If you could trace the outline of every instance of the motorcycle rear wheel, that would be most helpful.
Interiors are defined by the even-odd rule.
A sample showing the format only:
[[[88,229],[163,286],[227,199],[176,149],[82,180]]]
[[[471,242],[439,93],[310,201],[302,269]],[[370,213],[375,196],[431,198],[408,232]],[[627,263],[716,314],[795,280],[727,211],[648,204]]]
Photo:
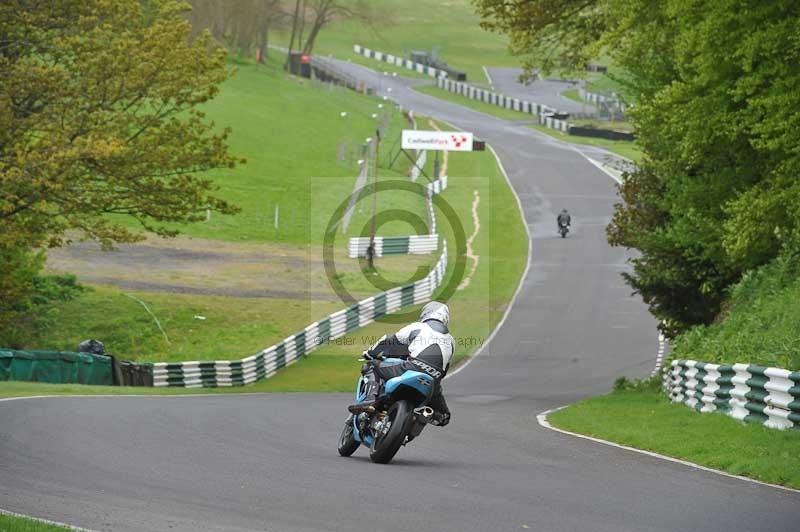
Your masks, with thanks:
[[[353,454],[357,450],[361,443],[355,439],[354,432],[354,420],[352,416],[345,422],[339,441],[338,450],[340,456],[347,457]]]
[[[387,434],[375,438],[370,449],[370,459],[376,463],[388,463],[398,451],[404,442],[409,426],[409,421],[412,419],[413,413],[406,400],[400,400],[393,404],[386,415],[391,424]]]

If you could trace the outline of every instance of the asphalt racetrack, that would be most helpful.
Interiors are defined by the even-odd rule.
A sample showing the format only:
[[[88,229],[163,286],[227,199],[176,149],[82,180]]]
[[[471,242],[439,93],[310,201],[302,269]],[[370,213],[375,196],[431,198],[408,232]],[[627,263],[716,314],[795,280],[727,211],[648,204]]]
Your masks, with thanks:
[[[387,466],[372,464],[364,448],[348,459],[337,456],[336,443],[351,395],[298,394],[228,395],[190,397],[38,398],[0,402],[0,508],[98,530],[251,531],[515,531],[523,529],[552,532],[581,531],[789,531],[799,529],[800,495],[707,472],[547,430],[536,423],[536,414],[609,389],[616,375],[643,377],[652,370],[659,344],[655,321],[618,275],[626,268],[627,252],[607,246],[604,231],[615,201],[614,181],[596,166],[607,155],[600,150],[566,145],[526,128],[412,91],[405,80],[383,77],[355,65],[346,66],[363,78],[380,78],[380,92],[421,114],[443,119],[488,141],[497,152],[522,203],[532,240],[531,264],[512,309],[499,331],[479,356],[444,383],[454,420],[446,429],[430,428]],[[564,206],[573,214],[572,233],[563,241],[555,232],[555,214]]]

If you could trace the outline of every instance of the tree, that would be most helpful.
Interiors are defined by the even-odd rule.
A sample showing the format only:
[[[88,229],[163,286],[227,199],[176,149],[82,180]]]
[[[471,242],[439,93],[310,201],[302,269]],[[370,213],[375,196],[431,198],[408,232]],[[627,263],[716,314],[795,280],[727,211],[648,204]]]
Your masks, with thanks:
[[[508,34],[510,51],[521,58],[526,71],[538,69],[548,72],[557,68],[571,70],[582,69],[586,63],[597,55],[605,37],[613,25],[614,7],[609,0],[472,0],[481,19],[481,26],[489,30]]]
[[[33,237],[31,243],[59,243],[66,229],[77,229],[105,244],[134,240],[140,237],[107,216],[120,213],[135,218],[146,228],[161,234],[173,234],[158,222],[187,222],[200,220],[207,207],[225,213],[235,212],[232,206],[212,194],[216,187],[198,174],[212,169],[233,167],[237,161],[226,148],[227,129],[219,133],[197,107],[212,98],[227,75],[223,50],[210,48],[208,35],[189,39],[190,27],[181,17],[187,5],[169,0],[65,0],[55,3],[44,0],[13,0],[0,4],[0,219],[5,227]]]
[[[370,26],[376,21],[376,15],[371,4],[365,0],[295,0],[289,49],[294,51],[296,39],[298,48],[303,54],[311,54],[313,50],[320,32],[329,22],[353,19]],[[310,20],[310,27],[305,35],[306,25]]]
[[[511,1],[475,0],[487,26],[511,34],[512,50],[523,55],[529,66],[548,63],[541,50],[555,50],[556,66],[576,67],[601,50],[610,53],[617,67],[625,70],[624,87],[627,98],[636,104],[631,113],[645,157],[634,173],[624,177],[614,217],[607,231],[610,243],[639,250],[627,281],[644,297],[654,315],[666,321],[665,331],[672,336],[695,324],[712,322],[719,313],[729,288],[747,270],[774,259],[800,230],[800,94],[796,89],[800,81],[796,65],[800,59],[800,4],[786,0],[763,2],[752,0],[604,0],[558,2],[554,0]]]
[[[216,40],[241,55],[255,51],[256,57],[262,60],[267,54],[268,36],[271,29],[289,18],[284,5],[288,0],[189,0],[193,7],[188,18],[197,36],[207,29]]]
[[[197,107],[213,98],[227,74],[224,51],[210,46],[208,34],[190,38],[191,27],[182,17],[189,5],[171,0],[5,0],[0,6],[0,238],[0,331],[29,311],[47,294],[47,278],[38,276],[43,260],[36,248],[63,244],[67,231],[74,230],[107,246],[142,239],[141,232],[129,229],[116,214],[137,220],[143,228],[165,236],[175,234],[163,223],[201,221],[207,208],[226,214],[237,209],[215,195],[216,184],[199,174],[212,169],[231,168],[240,161],[229,153],[226,143],[228,130],[219,131]]]

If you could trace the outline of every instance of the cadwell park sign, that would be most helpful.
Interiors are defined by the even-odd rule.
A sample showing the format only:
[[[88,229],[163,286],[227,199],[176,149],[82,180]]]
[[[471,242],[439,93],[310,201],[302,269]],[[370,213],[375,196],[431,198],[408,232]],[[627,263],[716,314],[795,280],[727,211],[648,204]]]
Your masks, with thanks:
[[[402,149],[415,150],[463,151],[473,151],[473,134],[465,132],[432,131],[416,130],[403,130],[401,139],[402,141]]]

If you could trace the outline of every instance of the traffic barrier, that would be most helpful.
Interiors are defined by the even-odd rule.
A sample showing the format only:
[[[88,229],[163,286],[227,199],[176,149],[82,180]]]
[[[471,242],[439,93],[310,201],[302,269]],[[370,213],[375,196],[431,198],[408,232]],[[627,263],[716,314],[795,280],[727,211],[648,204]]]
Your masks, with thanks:
[[[491,91],[472,86],[466,83],[441,78],[437,80],[437,86],[444,90],[458,94],[470,99],[531,115],[537,116],[558,113],[556,109],[545,105],[515,98]]]
[[[447,267],[447,244],[443,241],[441,256],[434,267],[425,278],[407,285],[391,289],[361,301],[311,324],[303,330],[256,354],[240,360],[228,361],[197,361],[178,363],[153,363],[153,378],[155,387],[209,387],[240,386],[253,383],[271,376],[278,370],[295,362],[320,346],[343,336],[354,329],[368,325],[382,316],[393,313],[405,306],[427,302],[443,280]]]
[[[571,135],[616,140],[625,140],[631,141],[636,138],[633,133],[603,129],[577,126],[557,117],[569,116],[568,113],[562,113],[551,107],[533,102],[522,100],[448,79],[437,79],[437,87],[458,94],[470,99],[527,114],[537,116],[540,125]]]
[[[626,108],[625,104],[615,96],[610,96],[598,93],[588,91],[580,86],[578,90],[581,99],[585,101],[596,105],[600,104],[604,104],[610,107],[614,107],[624,112]]]
[[[357,44],[353,48],[354,52],[365,57],[388,63],[393,65],[437,78],[446,78],[448,73],[443,70],[432,67],[405,59],[401,57],[369,49]]]
[[[443,192],[447,187],[447,175],[442,177],[426,185],[426,201],[428,213],[430,234],[424,235],[419,235],[388,237],[375,237],[375,257],[389,255],[412,254],[429,254],[438,250],[438,239],[436,219],[432,196]],[[370,237],[356,237],[348,239],[348,258],[366,257],[370,241]]]
[[[391,255],[420,254],[427,254],[434,253],[438,248],[438,234],[428,234],[426,235],[419,235],[388,237],[375,237],[375,248],[374,252],[376,257]],[[367,249],[370,243],[370,237],[358,237],[349,239],[348,246],[348,258],[367,257]]]
[[[664,388],[672,402],[684,404],[700,412],[723,412],[736,419],[759,423],[770,428],[800,430],[800,371],[793,372],[783,369],[744,364],[722,365],[682,359],[673,361],[664,374]]]

